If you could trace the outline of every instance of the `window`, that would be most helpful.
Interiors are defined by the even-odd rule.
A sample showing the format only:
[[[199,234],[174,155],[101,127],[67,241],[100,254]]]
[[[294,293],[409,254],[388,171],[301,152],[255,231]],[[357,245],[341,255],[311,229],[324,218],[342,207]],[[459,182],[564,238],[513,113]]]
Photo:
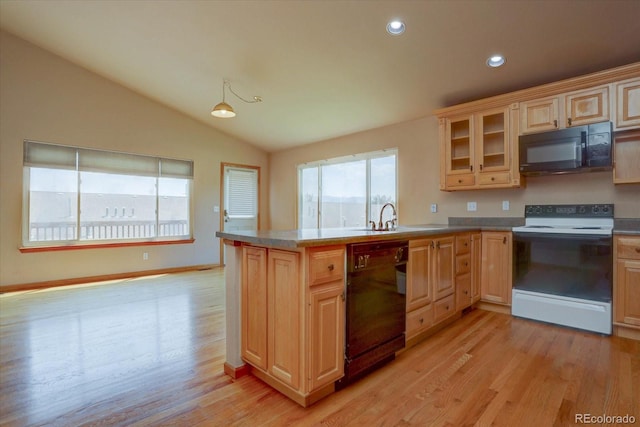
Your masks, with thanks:
[[[174,240],[191,238],[190,204],[193,175],[193,161],[171,159],[24,141],[25,214],[23,237],[23,246],[43,246],[94,243],[98,241],[141,241]]]
[[[396,164],[397,150],[393,149],[304,164],[298,166],[299,193],[298,210],[298,224],[300,228],[342,228],[367,227],[369,220],[378,220],[380,210],[385,203],[396,203],[396,195],[397,169]],[[392,215],[391,210],[387,210],[382,221],[391,219]]]

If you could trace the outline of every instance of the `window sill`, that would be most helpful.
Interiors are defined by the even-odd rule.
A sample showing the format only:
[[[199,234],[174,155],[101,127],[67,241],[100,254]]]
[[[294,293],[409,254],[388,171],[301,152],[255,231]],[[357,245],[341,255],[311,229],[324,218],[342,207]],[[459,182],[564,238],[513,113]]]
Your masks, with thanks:
[[[190,239],[176,240],[154,241],[128,242],[97,243],[93,244],[81,244],[58,246],[44,246],[24,247],[20,247],[19,250],[22,253],[49,252],[85,249],[113,248],[143,246],[171,245],[180,244],[191,244],[196,240],[193,238]]]

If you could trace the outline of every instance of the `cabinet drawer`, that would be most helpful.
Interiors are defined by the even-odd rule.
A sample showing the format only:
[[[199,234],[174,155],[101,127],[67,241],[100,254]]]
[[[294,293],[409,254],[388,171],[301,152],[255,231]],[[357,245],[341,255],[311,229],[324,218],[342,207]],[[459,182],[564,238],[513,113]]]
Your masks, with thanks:
[[[449,317],[455,313],[455,303],[454,294],[449,296],[435,302],[434,305],[434,323],[437,323]]]
[[[456,235],[456,255],[464,254],[469,253],[470,247],[470,234],[463,234],[461,235]]]
[[[446,178],[446,187],[452,187],[473,186],[475,183],[475,178],[473,174],[462,174],[460,175],[448,175]]]
[[[468,273],[470,270],[470,254],[463,254],[465,255],[460,255],[456,257],[456,275]]]
[[[471,305],[472,301],[471,288],[471,277],[470,273],[456,277],[456,309],[460,310],[467,307]]]
[[[411,338],[422,331],[428,329],[433,323],[433,306],[434,305],[430,304],[426,306],[412,311],[406,314],[406,334],[407,338]]]
[[[510,184],[510,172],[497,172],[495,173],[483,173],[479,175],[479,184],[482,185],[505,184]]]
[[[640,238],[617,237],[617,257],[627,259],[640,259]]]
[[[311,249],[309,253],[309,285],[312,286],[337,280],[344,278],[345,262],[345,247],[340,247],[332,250],[322,249]]]

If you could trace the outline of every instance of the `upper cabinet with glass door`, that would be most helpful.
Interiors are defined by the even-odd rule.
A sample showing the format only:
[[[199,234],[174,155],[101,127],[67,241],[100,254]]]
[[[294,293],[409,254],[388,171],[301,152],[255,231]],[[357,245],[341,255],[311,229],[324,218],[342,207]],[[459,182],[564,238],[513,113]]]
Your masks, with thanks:
[[[517,162],[514,164],[514,141],[517,142],[517,133],[512,131],[517,128],[517,104],[510,107],[502,107],[479,112],[473,114],[448,118],[442,118],[440,122],[440,139],[441,149],[444,154],[441,158],[441,190],[462,190],[483,188],[516,187],[520,185],[520,176],[517,170]]]
[[[462,116],[445,119],[440,124],[445,128],[440,130],[447,142],[445,145],[445,153],[446,185],[449,187],[464,186],[471,186],[475,184],[474,167],[474,140],[473,127],[474,121],[471,115]]]

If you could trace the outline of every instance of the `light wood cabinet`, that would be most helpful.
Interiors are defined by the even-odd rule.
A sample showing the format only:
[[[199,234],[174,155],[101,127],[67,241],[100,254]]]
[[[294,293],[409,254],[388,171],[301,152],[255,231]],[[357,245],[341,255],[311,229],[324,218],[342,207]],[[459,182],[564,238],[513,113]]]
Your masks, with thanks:
[[[616,133],[613,144],[613,180],[614,184],[621,184],[640,183],[640,129],[621,131]]]
[[[516,187],[520,185],[520,176],[518,170],[517,154],[514,148],[518,133],[517,104],[511,106],[503,107],[477,112],[473,114],[442,118],[440,122],[441,168],[441,189],[449,191],[471,189],[509,187]]]
[[[455,292],[455,283],[454,279],[455,275],[454,252],[454,236],[442,237],[434,239],[434,247],[432,250],[432,264],[433,290],[434,300],[436,301],[445,297],[451,295]]]
[[[534,133],[558,129],[559,125],[559,97],[552,97],[528,101],[520,103],[520,134]]]
[[[601,122],[610,120],[610,114],[609,85],[604,85],[586,90],[575,91],[544,98],[527,101],[520,103],[520,134],[534,133]]]
[[[407,313],[424,306],[432,302],[432,288],[430,275],[431,251],[432,240],[428,239],[420,239],[409,241],[409,251],[407,267],[407,278],[406,301]]]
[[[316,390],[341,378],[344,374],[344,336],[345,330],[344,307],[344,285],[342,280],[337,280],[323,285],[311,287],[309,295],[309,364],[310,368],[309,379],[309,390]]]
[[[471,244],[471,285],[472,303],[475,303],[480,300],[481,268],[481,260],[482,250],[481,252],[482,237],[481,233],[477,232],[471,234],[470,238]]]
[[[304,406],[315,400],[316,394],[325,395],[328,387],[344,375],[344,339],[345,327],[344,308],[345,246],[324,247],[293,251],[251,246],[243,246],[241,290],[241,357],[259,371],[253,371],[258,376]]]
[[[610,121],[609,96],[609,86],[607,85],[587,90],[571,92],[564,96],[565,102],[565,110],[566,118],[565,127],[577,126],[606,121]]]
[[[512,259],[512,237],[511,232],[482,232],[481,253],[481,300],[488,302],[507,305],[511,304]]]
[[[243,247],[242,275],[241,288],[241,325],[242,329],[241,336],[241,352],[242,358],[253,366],[267,370],[267,309],[268,305],[267,298],[267,249],[256,247]]]
[[[621,129],[640,128],[640,77],[626,80],[616,83],[616,114],[615,129]]]
[[[300,324],[301,314],[299,272],[299,253],[277,250],[268,250],[267,283],[268,359],[268,372],[276,378],[295,389],[300,388]]]
[[[451,315],[455,314],[455,236],[444,236],[435,238],[413,240],[409,241],[409,258],[407,268],[407,293],[406,297],[407,305],[406,338],[410,339],[430,328],[433,324],[445,319]],[[441,306],[436,310],[433,303],[445,299],[451,303],[445,311],[446,304]]]
[[[614,324],[621,326],[640,330],[640,237],[626,236],[615,236],[614,241],[614,253],[615,257],[614,274],[614,291],[613,298]]]

